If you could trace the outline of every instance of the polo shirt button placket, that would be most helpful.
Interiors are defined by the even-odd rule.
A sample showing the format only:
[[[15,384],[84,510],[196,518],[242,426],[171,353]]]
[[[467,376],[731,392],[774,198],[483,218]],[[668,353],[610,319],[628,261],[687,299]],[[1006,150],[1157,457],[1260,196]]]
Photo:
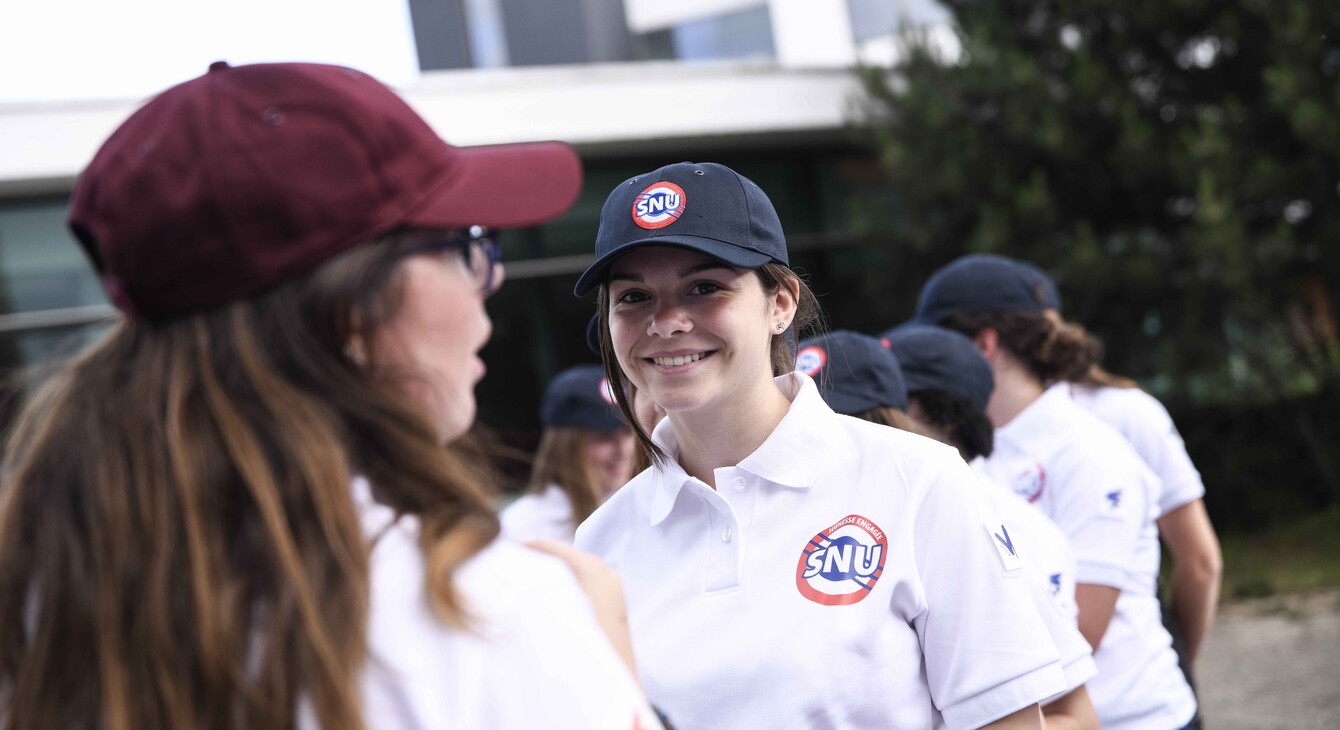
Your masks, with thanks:
[[[709,525],[715,546],[710,551],[706,589],[710,592],[732,589],[738,587],[740,582],[739,567],[739,545],[735,539],[737,531],[738,523],[731,505],[717,491],[704,494],[709,510]]]

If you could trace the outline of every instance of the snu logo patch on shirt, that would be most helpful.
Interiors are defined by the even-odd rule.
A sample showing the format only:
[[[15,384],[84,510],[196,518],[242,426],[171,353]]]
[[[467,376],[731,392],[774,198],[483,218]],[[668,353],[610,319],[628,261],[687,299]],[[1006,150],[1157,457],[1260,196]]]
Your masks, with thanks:
[[[805,544],[799,559],[796,575],[797,588],[803,597],[822,605],[850,605],[860,601],[870,594],[883,572],[888,549],[887,537],[877,525],[862,516],[853,514],[845,517],[826,529],[818,533]]]

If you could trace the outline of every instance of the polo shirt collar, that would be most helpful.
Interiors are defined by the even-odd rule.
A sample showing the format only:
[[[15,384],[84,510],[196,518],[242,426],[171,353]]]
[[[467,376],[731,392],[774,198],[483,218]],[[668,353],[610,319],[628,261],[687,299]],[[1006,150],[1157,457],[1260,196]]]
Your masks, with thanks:
[[[832,448],[836,430],[825,423],[838,417],[824,402],[811,378],[801,372],[793,372],[774,378],[776,385],[791,402],[790,408],[776,428],[758,448],[735,467],[771,483],[785,488],[808,489],[816,482]],[[656,483],[650,506],[650,525],[655,526],[668,517],[683,486],[692,479],[678,462],[679,445],[669,418],[661,420],[651,438],[671,458],[664,468],[655,470]]]
[[[1026,407],[1010,421],[995,431],[995,440],[1022,443],[1051,438],[1057,433],[1058,423],[1064,428],[1065,414],[1075,406],[1067,388],[1049,387],[1035,401]]]

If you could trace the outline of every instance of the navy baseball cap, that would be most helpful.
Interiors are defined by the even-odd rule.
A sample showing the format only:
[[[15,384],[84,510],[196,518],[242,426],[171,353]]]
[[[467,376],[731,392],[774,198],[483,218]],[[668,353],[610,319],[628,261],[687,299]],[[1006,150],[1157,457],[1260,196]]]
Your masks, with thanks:
[[[961,333],[936,326],[913,324],[907,324],[889,331],[880,338],[900,363],[908,392],[914,394],[919,391],[932,390],[944,391],[967,398],[983,411],[995,386],[990,366],[973,341]]]
[[[613,189],[602,208],[595,246],[596,261],[581,275],[574,289],[575,296],[584,297],[604,280],[613,261],[632,250],[645,245],[673,246],[696,251],[742,269],[756,269],[770,262],[789,264],[784,235],[778,215],[765,193],[753,182],[721,164],[680,162],[628,179]]]
[[[1047,308],[1045,287],[1016,260],[993,254],[973,254],[958,258],[935,272],[921,289],[914,320],[923,324],[939,324],[953,314],[975,312],[1027,311],[1043,311]]]
[[[618,412],[615,397],[601,367],[596,365],[580,365],[562,371],[551,380],[544,393],[541,411],[541,422],[544,427],[573,427],[597,431],[621,429],[626,427]]]
[[[1061,307],[1059,292],[1055,283],[1051,276],[1038,266],[1028,261],[1022,260],[1016,260],[1018,264],[1034,286],[1039,288],[1042,298],[1042,303],[1046,309],[1060,311]]]
[[[814,378],[823,398],[834,411],[848,415],[857,415],[878,407],[890,407],[905,411],[907,407],[907,392],[902,371],[896,357],[875,338],[850,331],[840,330],[799,342],[796,369]]]

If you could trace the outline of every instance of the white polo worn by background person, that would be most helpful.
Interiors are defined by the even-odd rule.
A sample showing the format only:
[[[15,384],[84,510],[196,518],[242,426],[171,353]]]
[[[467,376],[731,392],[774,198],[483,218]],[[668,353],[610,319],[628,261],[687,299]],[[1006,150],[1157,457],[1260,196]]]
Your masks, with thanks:
[[[436,730],[443,728],[604,728],[626,730],[661,727],[636,682],[598,626],[593,609],[566,565],[551,557],[499,539],[462,564],[452,579],[464,602],[470,625],[464,629],[448,627],[434,614],[424,587],[424,566],[415,516],[397,517],[392,509],[376,502],[366,479],[358,478],[351,489],[367,537],[375,541],[370,558],[370,606],[368,622],[368,658],[361,673],[362,711],[371,729]],[[300,727],[313,730],[319,726],[309,705],[300,708]]]
[[[1127,440],[1143,460],[1160,478],[1162,487],[1158,499],[1159,517],[1205,496],[1205,489],[1199,473],[1186,451],[1185,445],[1165,407],[1156,399],[1139,388],[1093,387],[1077,384],[1058,384],[1051,387],[1064,389],[1076,403],[1114,428]]]
[[[640,673],[649,696],[681,728],[974,728],[1062,692],[1065,684],[1057,654],[1030,600],[1025,573],[993,537],[1001,524],[972,491],[973,476],[954,450],[918,436],[833,413],[806,375],[791,372],[774,380],[793,405],[759,449],[735,466],[715,469],[716,491],[686,474],[677,462],[678,444],[669,418],[658,425],[653,437],[672,459],[662,471],[653,467],[638,475],[578,528],[576,547],[596,554],[621,572],[628,601],[630,626]]]
[[[1074,552],[1064,534],[1050,519],[1016,495],[980,480],[982,493],[996,511],[1004,525],[1001,536],[1010,549],[1017,552],[1040,599],[1035,602],[1060,655],[1068,692],[1091,681],[1098,671],[1091,647],[1077,628],[1078,606],[1075,600],[1075,581],[1078,565]]]
[[[1156,525],[1158,480],[1120,434],[1073,402],[1064,389],[1049,389],[995,433],[994,454],[974,460],[973,465],[987,480],[1011,490],[1043,511],[1062,529],[1073,546],[1078,562],[1077,583],[1109,586],[1120,590],[1113,616],[1094,656],[1100,674],[1088,683],[1089,693],[1104,728],[1120,730],[1165,730],[1184,727],[1193,718],[1197,706],[1178,664],[1170,636],[1162,624],[1155,586],[1159,563],[1159,546]]]
[[[567,495],[557,484],[549,484],[541,494],[523,494],[501,511],[499,515],[503,537],[515,541],[552,539],[571,544],[575,534],[572,505]]]

